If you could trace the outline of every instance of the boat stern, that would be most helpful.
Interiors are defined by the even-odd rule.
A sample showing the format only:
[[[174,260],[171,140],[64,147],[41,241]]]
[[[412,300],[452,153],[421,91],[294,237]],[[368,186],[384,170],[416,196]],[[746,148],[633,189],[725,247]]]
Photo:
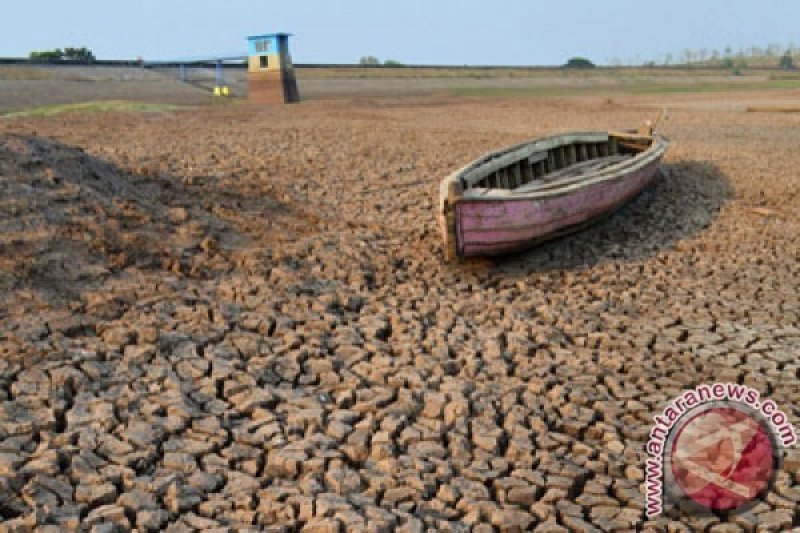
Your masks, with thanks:
[[[456,226],[456,204],[463,194],[463,188],[457,177],[451,175],[440,183],[440,195],[438,220],[443,240],[443,248],[444,258],[446,262],[456,260],[459,256]]]

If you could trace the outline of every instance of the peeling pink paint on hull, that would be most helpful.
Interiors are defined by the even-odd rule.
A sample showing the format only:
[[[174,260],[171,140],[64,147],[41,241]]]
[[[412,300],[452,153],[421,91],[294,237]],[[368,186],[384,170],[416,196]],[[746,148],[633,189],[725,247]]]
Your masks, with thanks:
[[[611,212],[631,199],[651,183],[658,166],[658,160],[637,171],[612,182],[604,182],[578,189],[573,192],[547,198],[525,199],[463,200],[456,205],[458,245],[463,256],[489,255],[522,249],[563,231]]]

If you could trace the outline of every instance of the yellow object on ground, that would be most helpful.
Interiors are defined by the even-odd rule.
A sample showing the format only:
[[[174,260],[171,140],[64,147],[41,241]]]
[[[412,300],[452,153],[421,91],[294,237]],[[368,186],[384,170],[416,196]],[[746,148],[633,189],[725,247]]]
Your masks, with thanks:
[[[213,90],[214,95],[217,96],[221,96],[222,92],[221,88],[219,86],[215,86]]]

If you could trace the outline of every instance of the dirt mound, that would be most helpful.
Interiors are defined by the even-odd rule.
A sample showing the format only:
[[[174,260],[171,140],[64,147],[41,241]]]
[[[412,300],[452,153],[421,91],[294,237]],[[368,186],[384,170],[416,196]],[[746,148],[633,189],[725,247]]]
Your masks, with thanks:
[[[0,137],[0,288],[5,291],[23,288],[44,291],[49,299],[73,299],[82,291],[93,287],[113,273],[133,270],[167,270],[180,275],[200,278],[231,268],[229,263],[250,240],[234,220],[226,220],[216,215],[227,207],[233,212],[237,207],[237,198],[227,193],[210,198],[192,190],[173,178],[144,169],[142,173],[129,172],[108,161],[89,155],[85,151],[42,138],[3,133]]]

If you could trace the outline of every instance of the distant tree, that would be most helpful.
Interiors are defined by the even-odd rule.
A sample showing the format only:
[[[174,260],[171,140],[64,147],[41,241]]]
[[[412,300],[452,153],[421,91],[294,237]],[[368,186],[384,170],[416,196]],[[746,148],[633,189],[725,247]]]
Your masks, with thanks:
[[[402,66],[402,63],[398,61],[390,59],[387,59],[382,63],[386,66]]]
[[[59,48],[52,50],[38,51],[34,51],[29,54],[29,58],[33,61],[60,61],[64,60],[81,61],[89,63],[94,61],[95,57],[91,50],[85,47],[78,48],[68,47],[63,50]]]
[[[34,51],[30,52],[29,58],[34,61],[57,61],[63,59],[63,51],[60,49],[54,49],[56,50]]]
[[[652,68],[656,67],[656,62],[653,60],[648,60],[642,65],[647,68]]]
[[[729,57],[725,57],[721,62],[721,66],[725,68],[733,68],[734,66],[734,62],[733,58]]]
[[[370,55],[366,56],[362,56],[359,61],[360,66],[361,65],[380,65],[380,61],[377,57]]]
[[[64,59],[89,62],[92,62],[96,59],[92,51],[85,47],[77,48],[68,48],[70,47],[64,49]]]
[[[791,50],[787,50],[781,57],[779,63],[780,68],[790,70],[794,68],[793,56]]]
[[[670,65],[673,61],[673,54],[671,53],[667,53],[664,58],[664,65]]]
[[[593,68],[596,66],[593,62],[586,58],[582,57],[571,57],[563,66],[563,68],[574,68],[578,69]]]

